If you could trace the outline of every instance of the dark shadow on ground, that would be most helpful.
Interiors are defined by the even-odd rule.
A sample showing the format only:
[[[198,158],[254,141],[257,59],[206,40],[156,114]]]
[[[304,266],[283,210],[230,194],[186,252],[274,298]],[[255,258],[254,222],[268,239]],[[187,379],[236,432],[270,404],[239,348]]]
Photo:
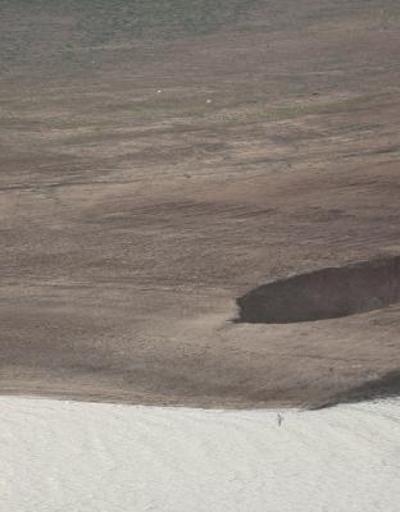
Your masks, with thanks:
[[[311,410],[317,410],[345,403],[356,403],[364,401],[368,401],[387,398],[392,398],[400,396],[400,369],[390,372],[379,378],[360,385],[343,392],[337,394],[327,401],[307,408]]]
[[[236,301],[239,307],[239,316],[234,322],[241,323],[275,323],[280,324],[322,320],[343,317],[351,315],[380,309],[400,301],[400,255],[395,257],[379,259],[333,268],[328,268],[264,284],[250,291]]]

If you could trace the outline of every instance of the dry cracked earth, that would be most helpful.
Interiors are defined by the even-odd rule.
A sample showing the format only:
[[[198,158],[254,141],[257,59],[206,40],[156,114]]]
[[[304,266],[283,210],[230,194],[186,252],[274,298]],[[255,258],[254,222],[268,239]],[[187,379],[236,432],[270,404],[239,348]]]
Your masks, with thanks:
[[[90,400],[211,407],[320,406],[400,393],[400,6],[396,0],[316,0],[124,1],[3,0],[0,5],[0,319],[0,391]]]

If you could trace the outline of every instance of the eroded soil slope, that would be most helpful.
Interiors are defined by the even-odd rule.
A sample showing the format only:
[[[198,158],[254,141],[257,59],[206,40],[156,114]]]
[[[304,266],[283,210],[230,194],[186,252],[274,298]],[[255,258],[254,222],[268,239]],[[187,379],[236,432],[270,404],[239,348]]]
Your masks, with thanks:
[[[343,399],[362,388],[379,395],[380,382],[398,384],[400,308],[395,304],[347,317],[278,325],[235,323],[237,298],[271,280],[378,258],[396,258],[400,253],[399,202],[400,114],[400,8],[395,1],[342,0],[218,2],[167,2],[123,2],[5,1],[0,6],[0,137],[1,292],[0,374],[2,391],[145,403],[217,406],[314,405]]]

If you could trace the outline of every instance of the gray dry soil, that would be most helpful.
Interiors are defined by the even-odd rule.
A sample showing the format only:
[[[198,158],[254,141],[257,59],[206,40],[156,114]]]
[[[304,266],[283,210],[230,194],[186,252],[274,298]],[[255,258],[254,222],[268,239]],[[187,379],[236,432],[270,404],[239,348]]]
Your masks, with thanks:
[[[289,405],[316,407],[336,402],[400,393],[400,309],[399,300],[400,208],[400,6],[397,0],[294,0],[195,2],[175,0],[142,2],[55,0],[3,0],[0,5],[0,194],[1,279],[0,284],[0,392],[34,394],[94,400],[216,407],[253,407]],[[265,301],[266,284],[274,281],[276,301]],[[256,300],[244,313],[244,298]],[[298,316],[300,303],[307,314]]]

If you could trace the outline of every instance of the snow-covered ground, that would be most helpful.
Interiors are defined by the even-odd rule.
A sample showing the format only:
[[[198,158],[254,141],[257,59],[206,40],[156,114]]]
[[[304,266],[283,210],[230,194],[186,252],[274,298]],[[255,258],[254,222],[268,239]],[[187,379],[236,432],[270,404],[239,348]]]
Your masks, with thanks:
[[[0,401],[0,512],[132,512],[151,511],[174,512],[302,512],[399,511],[400,504],[400,400],[349,405],[313,412],[277,411],[212,411],[170,408],[160,408],[66,402],[41,399],[2,397]]]

